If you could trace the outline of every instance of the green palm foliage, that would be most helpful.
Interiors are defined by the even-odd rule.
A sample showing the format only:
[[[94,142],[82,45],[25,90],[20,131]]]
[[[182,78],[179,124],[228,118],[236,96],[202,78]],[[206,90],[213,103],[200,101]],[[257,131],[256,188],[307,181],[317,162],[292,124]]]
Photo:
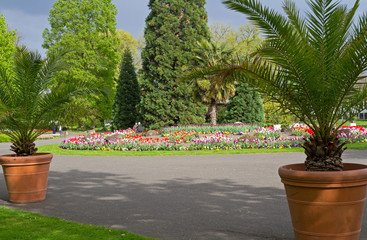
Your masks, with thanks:
[[[213,74],[204,77],[199,74],[199,78],[195,75],[203,69],[212,68],[219,66],[232,66],[234,61],[235,49],[229,47],[223,42],[210,42],[203,38],[198,44],[198,48],[194,50],[196,54],[194,57],[196,63],[189,72],[181,76],[181,81],[188,81],[193,87],[193,94],[195,99],[203,102],[209,104],[209,111],[212,125],[216,125],[217,105],[218,102],[226,102],[228,98],[234,96],[235,92],[235,86],[236,82],[234,78],[230,76],[228,78],[224,78],[220,75]]]
[[[303,17],[297,9],[293,1],[285,0],[283,6],[286,15],[282,15],[254,0],[227,0],[222,2],[230,9],[243,13],[261,29],[266,38],[263,44],[254,55],[254,59],[246,61],[239,66],[228,68],[207,69],[201,74],[211,74],[241,76],[278,102],[283,108],[287,109],[313,130],[314,136],[305,142],[304,146],[307,157],[305,163],[308,170],[318,170],[322,171],[339,170],[343,168],[341,156],[345,149],[337,138],[336,131],[344,122],[338,125],[338,121],[343,117],[349,120],[366,107],[367,89],[362,80],[362,75],[367,68],[367,60],[366,56],[367,48],[367,15],[359,17],[357,24],[353,25],[354,17],[359,4],[359,0],[349,9],[338,1],[328,0],[311,0],[307,2],[309,9]]]
[[[88,89],[82,84],[76,85],[70,84],[58,85],[54,85],[53,76],[58,71],[66,68],[62,61],[62,55],[52,56],[44,60],[38,52],[32,52],[24,48],[18,48],[14,55],[14,65],[12,74],[7,71],[3,68],[0,69],[0,130],[10,137],[12,143],[11,150],[15,152],[17,156],[24,156],[31,155],[37,151],[34,142],[42,132],[36,131],[50,127],[50,121],[57,120],[62,112],[64,105],[70,101],[72,97],[80,94],[84,92]]]

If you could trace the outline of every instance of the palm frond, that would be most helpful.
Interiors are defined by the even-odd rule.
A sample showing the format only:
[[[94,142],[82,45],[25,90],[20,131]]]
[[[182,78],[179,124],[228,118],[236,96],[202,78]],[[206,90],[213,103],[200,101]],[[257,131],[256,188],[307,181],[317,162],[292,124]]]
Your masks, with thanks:
[[[9,135],[13,144],[12,148],[18,155],[28,155],[34,153],[36,150],[33,143],[41,133],[35,130],[49,127],[50,121],[57,120],[57,116],[62,113],[65,104],[71,101],[73,97],[84,93],[88,94],[92,93],[92,87],[82,83],[68,83],[61,86],[55,86],[53,80],[54,74],[60,70],[66,67],[62,60],[62,55],[56,55],[44,60],[38,53],[29,51],[25,48],[19,48],[14,55],[14,75],[7,74],[0,70],[0,130]]]
[[[298,9],[296,9],[296,7],[295,2],[294,2],[290,0],[285,0],[284,2],[283,9],[287,15],[289,20],[289,22],[294,28],[299,36],[302,37],[302,38],[307,36],[308,35],[306,26],[305,21],[306,20],[302,18]],[[305,41],[306,41],[306,39],[302,39]]]
[[[227,8],[246,14],[250,20],[257,24],[259,28],[261,28],[267,36],[269,38],[275,38],[280,36],[285,33],[285,27],[287,22],[285,18],[281,15],[270,9],[260,4],[260,2],[256,0],[227,0],[222,3],[227,6]]]

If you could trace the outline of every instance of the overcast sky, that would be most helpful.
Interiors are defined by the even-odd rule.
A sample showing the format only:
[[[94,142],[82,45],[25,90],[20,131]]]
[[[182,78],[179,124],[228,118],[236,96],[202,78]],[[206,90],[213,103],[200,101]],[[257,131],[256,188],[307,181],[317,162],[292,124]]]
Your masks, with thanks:
[[[49,27],[48,20],[49,11],[56,0],[0,0],[0,14],[4,15],[7,23],[11,29],[16,29],[21,37],[21,42],[31,49],[45,53],[41,46],[43,42],[42,35],[43,30]],[[149,12],[147,5],[150,0],[111,0],[116,6],[118,11],[117,18],[117,29],[122,29],[131,33],[136,37],[144,32],[145,20]],[[244,15],[227,9],[221,2],[223,0],[207,0],[206,9],[208,13],[208,19],[209,23],[216,22],[230,23],[235,26],[239,26],[246,23],[246,19]],[[284,0],[261,0],[262,3],[281,12],[281,4]],[[367,8],[367,0],[361,0],[361,5],[358,13],[366,12]],[[304,0],[295,0],[300,10],[305,9],[306,5]],[[348,4],[351,7],[355,0],[342,0],[342,3]]]

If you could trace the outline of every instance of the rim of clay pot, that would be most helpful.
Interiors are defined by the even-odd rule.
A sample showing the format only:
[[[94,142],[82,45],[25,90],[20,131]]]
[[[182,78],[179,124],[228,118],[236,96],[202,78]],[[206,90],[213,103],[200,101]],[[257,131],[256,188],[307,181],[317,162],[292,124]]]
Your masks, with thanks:
[[[31,162],[35,163],[36,164],[40,164],[50,162],[53,157],[53,154],[51,153],[35,153],[35,154],[27,156],[17,156],[14,154],[12,154],[0,155],[0,163],[1,165],[20,164],[24,163],[27,164]]]
[[[355,163],[344,163],[344,171],[306,171],[306,167],[302,162],[297,164],[292,164],[281,166],[278,171],[279,175],[282,179],[282,180],[303,182],[316,183],[320,182],[327,183],[355,182],[366,181],[367,183],[367,165]]]
[[[52,153],[34,153],[34,154],[26,156],[16,156],[16,154],[8,154],[0,155],[1,157],[5,156],[3,157],[25,157],[23,158],[27,157],[38,156],[43,155],[47,155],[51,154],[52,156]]]

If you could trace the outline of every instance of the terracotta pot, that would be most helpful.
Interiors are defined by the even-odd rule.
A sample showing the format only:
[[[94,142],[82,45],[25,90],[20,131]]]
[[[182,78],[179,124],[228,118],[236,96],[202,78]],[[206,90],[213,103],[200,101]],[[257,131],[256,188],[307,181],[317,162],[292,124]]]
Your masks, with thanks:
[[[16,203],[26,203],[44,200],[46,196],[48,179],[49,169],[50,163],[53,155],[49,153],[38,153],[31,156],[26,156],[4,155],[0,156],[0,163],[2,166],[8,191],[9,201]]]
[[[344,171],[336,172],[309,172],[305,170],[304,164],[295,164],[283,166],[279,168],[279,174],[285,187],[296,240],[358,240],[360,235],[362,219],[366,194],[367,180],[367,166],[360,164],[352,164],[344,163]]]

